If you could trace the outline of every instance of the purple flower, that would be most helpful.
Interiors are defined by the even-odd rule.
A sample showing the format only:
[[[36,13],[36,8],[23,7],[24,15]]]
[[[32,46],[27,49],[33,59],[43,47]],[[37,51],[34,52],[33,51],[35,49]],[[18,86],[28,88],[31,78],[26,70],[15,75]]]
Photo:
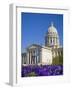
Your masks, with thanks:
[[[52,76],[59,75],[63,75],[63,66],[61,65],[40,65],[42,66],[34,65],[33,66],[31,65],[27,66],[22,66],[22,69],[21,76],[24,77],[28,76],[30,72],[31,74],[33,71],[36,75],[37,76]]]

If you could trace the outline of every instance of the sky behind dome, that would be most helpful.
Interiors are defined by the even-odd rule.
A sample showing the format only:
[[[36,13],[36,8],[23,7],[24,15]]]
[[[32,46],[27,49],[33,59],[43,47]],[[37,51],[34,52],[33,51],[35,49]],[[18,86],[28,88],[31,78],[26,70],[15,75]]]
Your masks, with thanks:
[[[59,35],[60,45],[64,46],[63,45],[63,15],[61,14],[47,14],[33,13],[26,13],[22,12],[21,15],[21,49],[23,53],[25,51],[25,47],[26,49],[29,45],[34,44],[45,45],[45,35],[48,29],[48,27],[52,26],[51,25],[51,22],[53,22],[53,23],[56,28]]]

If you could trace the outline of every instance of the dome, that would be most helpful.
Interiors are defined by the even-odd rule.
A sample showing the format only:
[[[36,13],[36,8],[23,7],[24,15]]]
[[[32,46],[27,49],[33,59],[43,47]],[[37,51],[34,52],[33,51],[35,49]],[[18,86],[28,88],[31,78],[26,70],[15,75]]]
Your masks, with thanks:
[[[52,22],[51,25],[48,29],[48,34],[57,34],[57,30],[54,26]]]
[[[46,31],[45,42],[45,46],[51,47],[54,48],[59,47],[59,36],[57,30],[54,26],[52,22],[50,28],[49,26],[47,33]]]

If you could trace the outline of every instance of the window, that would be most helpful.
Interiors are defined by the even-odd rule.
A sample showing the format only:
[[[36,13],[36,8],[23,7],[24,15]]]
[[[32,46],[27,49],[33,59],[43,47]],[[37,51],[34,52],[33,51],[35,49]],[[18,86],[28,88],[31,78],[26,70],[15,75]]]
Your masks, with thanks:
[[[51,40],[51,45],[52,43],[52,38]]]

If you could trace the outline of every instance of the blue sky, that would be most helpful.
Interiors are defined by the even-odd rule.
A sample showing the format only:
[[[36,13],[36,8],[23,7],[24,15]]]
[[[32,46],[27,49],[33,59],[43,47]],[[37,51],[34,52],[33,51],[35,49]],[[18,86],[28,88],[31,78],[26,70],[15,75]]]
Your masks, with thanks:
[[[51,24],[52,21],[54,25],[57,29],[59,35],[60,45],[63,45],[63,15],[61,14],[44,14],[40,13],[42,14],[38,13],[26,13],[22,12],[21,15],[21,48],[22,52],[24,52],[26,47],[32,44],[36,44],[43,45],[45,44],[45,35],[48,29],[48,28]]]

